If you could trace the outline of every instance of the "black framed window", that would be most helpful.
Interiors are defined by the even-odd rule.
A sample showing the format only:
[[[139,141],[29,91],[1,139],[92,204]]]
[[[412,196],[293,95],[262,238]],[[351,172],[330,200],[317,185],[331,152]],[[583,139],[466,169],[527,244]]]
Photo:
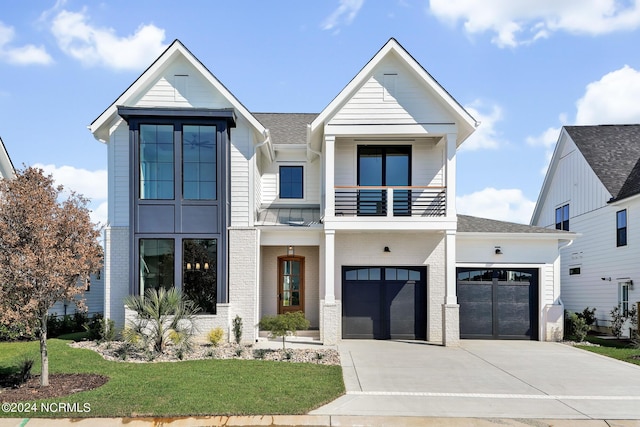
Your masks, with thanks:
[[[144,124],[140,126],[140,148],[139,163],[140,183],[139,195],[140,199],[155,200],[169,200],[174,199],[174,129],[173,125],[160,125]]]
[[[282,199],[303,199],[303,166],[280,166],[279,171],[280,182],[279,185],[279,197]]]
[[[556,209],[555,212],[556,226],[555,228],[559,230],[569,231],[569,203],[563,206]]]
[[[217,197],[217,164],[216,153],[217,147],[216,126],[206,125],[184,125],[182,134],[183,186],[183,198],[190,200],[215,200]]]
[[[616,239],[617,245],[618,247],[627,245],[627,209],[616,212],[616,228],[617,232]]]
[[[164,239],[147,238],[139,240],[139,273],[140,295],[144,295],[147,289],[151,288],[157,290],[161,288],[168,290],[174,287],[175,283],[174,271],[175,249],[175,244],[174,239]]]
[[[183,253],[182,257],[183,261],[183,293],[201,309],[201,313],[216,314],[217,290],[217,239],[183,239]]]

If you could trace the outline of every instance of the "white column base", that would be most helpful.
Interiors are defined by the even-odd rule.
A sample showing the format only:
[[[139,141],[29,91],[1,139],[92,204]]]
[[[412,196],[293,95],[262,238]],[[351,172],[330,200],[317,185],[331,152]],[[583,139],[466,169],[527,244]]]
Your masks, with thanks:
[[[442,313],[443,345],[446,346],[460,346],[459,314],[459,304],[442,304]]]

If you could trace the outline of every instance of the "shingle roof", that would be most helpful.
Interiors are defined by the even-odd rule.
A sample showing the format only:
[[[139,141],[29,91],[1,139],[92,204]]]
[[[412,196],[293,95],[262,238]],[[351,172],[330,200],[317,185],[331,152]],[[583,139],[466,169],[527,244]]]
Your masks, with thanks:
[[[489,219],[463,215],[457,215],[458,221],[457,231],[462,233],[467,232],[498,233],[519,233],[542,234],[565,234],[570,235],[574,233],[559,230],[522,224]]]
[[[631,125],[566,126],[565,129],[602,183],[615,199],[622,199],[640,193],[640,125],[635,124]]]
[[[307,126],[316,118],[318,114],[312,113],[254,113],[253,116],[266,128],[270,130],[273,144],[305,144],[307,141]]]

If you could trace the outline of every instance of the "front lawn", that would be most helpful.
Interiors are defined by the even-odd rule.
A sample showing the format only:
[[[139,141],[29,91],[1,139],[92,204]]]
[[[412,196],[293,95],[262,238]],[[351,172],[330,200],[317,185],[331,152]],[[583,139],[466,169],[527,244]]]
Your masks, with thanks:
[[[108,383],[96,389],[42,402],[62,402],[77,403],[79,407],[90,406],[90,412],[44,413],[12,413],[0,412],[0,417],[43,416],[77,417],[136,416],[242,415],[281,414],[302,414],[331,401],[344,393],[344,386],[340,367],[306,363],[295,363],[254,360],[200,360],[158,363],[131,363],[107,361],[91,350],[70,348],[65,340],[51,339],[48,343],[50,362],[50,373],[93,373],[109,376]],[[33,372],[39,374],[39,342],[15,342],[11,343],[0,343],[0,373],[6,372],[26,356],[36,359]]]
[[[634,348],[632,344],[627,340],[607,339],[596,336],[591,335],[587,336],[587,341],[600,346],[585,346],[577,345],[577,347],[586,350],[609,357],[635,364],[640,365],[640,349]]]

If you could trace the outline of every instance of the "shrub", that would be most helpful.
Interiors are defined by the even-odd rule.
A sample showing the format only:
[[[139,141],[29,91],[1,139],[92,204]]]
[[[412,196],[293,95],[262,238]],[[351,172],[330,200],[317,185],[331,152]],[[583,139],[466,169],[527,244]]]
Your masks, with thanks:
[[[615,337],[620,338],[622,334],[622,328],[626,319],[623,312],[619,306],[615,306],[610,312],[611,320],[611,327],[612,333]]]
[[[242,318],[238,315],[236,315],[233,321],[233,327],[235,342],[238,344],[240,344],[242,336],[242,329],[243,325]]]
[[[116,333],[115,324],[112,319],[105,319],[102,314],[97,313],[92,316],[91,320],[87,321],[83,326],[89,335],[89,339],[101,342],[110,342],[114,340]]]
[[[207,338],[210,343],[215,347],[217,347],[224,337],[224,332],[222,328],[218,327],[213,329],[207,334]]]
[[[584,341],[590,328],[583,317],[575,313],[571,312],[567,312],[565,318],[565,337],[570,338],[578,342]]]
[[[591,308],[587,307],[581,312],[583,313],[577,313],[578,317],[583,318],[587,326],[591,326],[595,324],[596,319],[595,314],[596,308]]]
[[[296,312],[290,312],[274,316],[266,316],[262,318],[259,324],[260,329],[269,331],[272,337],[282,337],[283,349],[285,349],[285,337],[288,335],[293,335],[298,330],[308,329],[309,325],[309,321],[304,316],[304,314],[301,310]]]
[[[146,344],[149,344],[154,352],[163,354],[170,334],[177,334],[179,338],[175,338],[183,350],[190,350],[192,343],[192,338],[195,332],[195,315],[200,309],[196,306],[179,291],[173,288],[168,290],[161,288],[157,290],[150,288],[146,292],[144,297],[138,296],[129,296],[125,298],[125,305],[138,314],[130,323],[131,330]]]
[[[14,341],[24,339],[33,339],[34,335],[27,332],[27,328],[25,324],[21,322],[15,322],[7,325],[0,323],[0,341]]]

